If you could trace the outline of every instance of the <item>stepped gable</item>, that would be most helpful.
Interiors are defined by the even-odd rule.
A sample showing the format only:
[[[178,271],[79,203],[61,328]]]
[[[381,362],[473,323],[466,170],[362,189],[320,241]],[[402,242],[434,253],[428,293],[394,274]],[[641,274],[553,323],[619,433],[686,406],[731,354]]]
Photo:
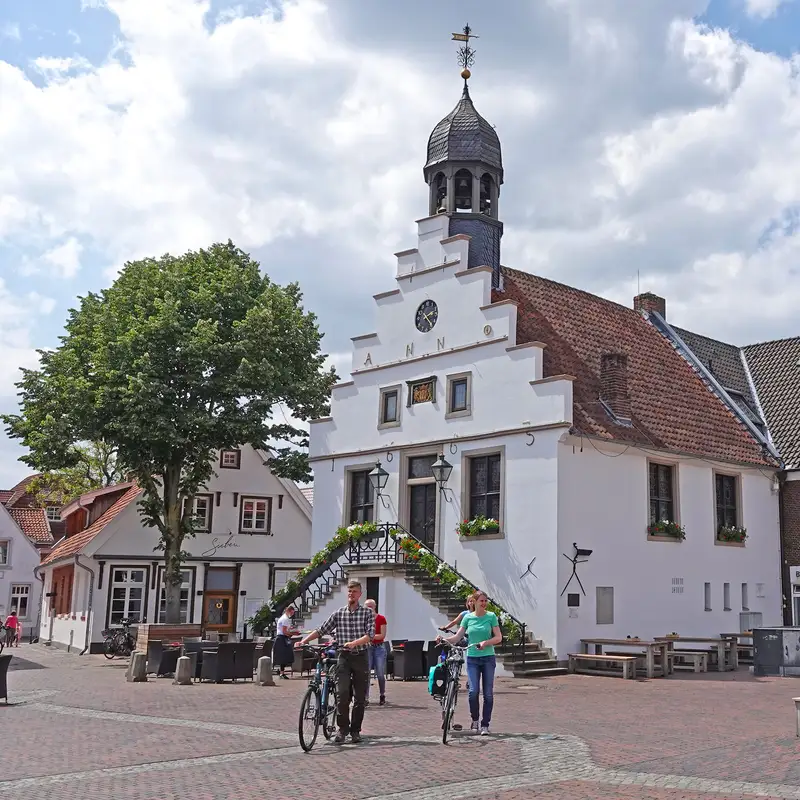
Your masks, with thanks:
[[[517,344],[533,341],[544,342],[544,376],[571,375],[576,378],[573,391],[574,431],[647,448],[666,450],[741,463],[776,466],[746,428],[717,397],[708,390],[698,375],[661,334],[636,311],[581,290],[527,273],[503,267],[504,290],[493,292],[493,300],[512,299],[518,303]],[[627,382],[630,405],[630,424],[624,424],[614,417],[600,400],[601,381],[600,372],[601,357],[607,353],[624,353],[628,357]]]

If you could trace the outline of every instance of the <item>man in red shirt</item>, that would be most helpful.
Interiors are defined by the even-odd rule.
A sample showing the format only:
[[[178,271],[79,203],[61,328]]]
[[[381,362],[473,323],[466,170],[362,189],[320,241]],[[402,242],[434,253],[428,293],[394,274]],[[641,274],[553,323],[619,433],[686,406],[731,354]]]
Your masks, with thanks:
[[[368,647],[369,666],[370,676],[373,669],[378,681],[380,696],[379,705],[385,705],[385,672],[387,656],[387,644],[385,640],[387,629],[387,619],[376,611],[376,602],[370,598],[364,602],[365,607],[369,608],[376,612],[374,639]],[[367,688],[366,705],[369,705],[369,698],[371,683],[371,677]]]

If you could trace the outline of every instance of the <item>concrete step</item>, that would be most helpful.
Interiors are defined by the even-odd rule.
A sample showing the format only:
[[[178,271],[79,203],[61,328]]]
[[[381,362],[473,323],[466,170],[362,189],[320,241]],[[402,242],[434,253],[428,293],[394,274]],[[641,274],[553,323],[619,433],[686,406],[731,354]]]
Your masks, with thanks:
[[[512,671],[515,678],[534,678],[568,674],[567,668],[559,665],[556,660],[550,659],[550,660],[538,662],[534,665],[530,665],[513,667],[509,664],[503,664]]]

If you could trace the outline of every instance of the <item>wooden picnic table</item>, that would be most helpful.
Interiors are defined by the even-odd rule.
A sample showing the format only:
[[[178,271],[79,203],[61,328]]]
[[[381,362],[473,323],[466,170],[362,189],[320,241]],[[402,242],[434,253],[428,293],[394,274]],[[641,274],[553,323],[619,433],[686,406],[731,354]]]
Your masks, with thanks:
[[[753,631],[747,632],[725,633],[720,634],[720,638],[732,638],[736,640],[737,660],[737,666],[741,663],[752,663],[754,651]],[[749,643],[741,642],[742,639],[746,640],[749,639]]]
[[[675,636],[654,637],[658,641],[668,641],[673,643],[683,643],[704,644],[716,646],[718,656],[717,663],[717,671],[729,671],[738,669],[738,653],[737,640],[734,635],[723,635],[719,637],[700,637],[679,635]]]
[[[635,648],[644,649],[646,676],[651,679],[658,675],[665,676],[672,672],[672,663],[668,653],[672,647],[671,642],[657,639],[653,640],[597,638],[580,639],[583,653],[589,654],[589,646],[594,645],[594,654],[602,654],[604,646]],[[660,663],[656,666],[655,657],[657,650],[660,654]]]

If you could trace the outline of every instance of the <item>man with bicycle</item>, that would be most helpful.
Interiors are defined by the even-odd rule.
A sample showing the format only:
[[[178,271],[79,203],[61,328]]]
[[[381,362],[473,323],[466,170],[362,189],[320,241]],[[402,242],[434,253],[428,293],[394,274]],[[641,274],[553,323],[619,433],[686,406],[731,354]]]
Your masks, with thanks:
[[[334,612],[325,623],[295,644],[296,649],[317,638],[336,632],[336,638],[342,643],[337,666],[337,723],[338,731],[333,743],[343,744],[349,734],[353,743],[361,742],[361,728],[364,716],[366,695],[369,678],[368,646],[375,636],[375,612],[359,603],[363,588],[358,581],[352,580],[348,582],[348,604]],[[352,721],[350,717],[350,702],[351,692],[353,697]]]

